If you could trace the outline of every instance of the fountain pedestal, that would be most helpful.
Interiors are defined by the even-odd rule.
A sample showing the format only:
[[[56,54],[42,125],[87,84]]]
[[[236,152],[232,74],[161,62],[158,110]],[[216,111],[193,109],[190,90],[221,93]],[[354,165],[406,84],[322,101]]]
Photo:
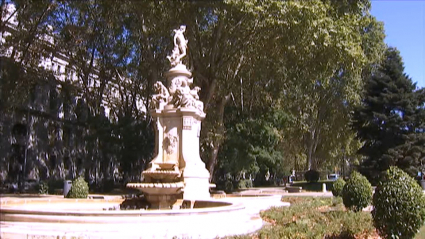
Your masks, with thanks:
[[[177,160],[181,174],[180,180],[184,183],[183,194],[183,199],[193,200],[194,199],[200,199],[204,200],[210,198],[209,190],[210,186],[209,181],[210,174],[205,167],[205,163],[201,160],[199,152],[199,139],[201,127],[201,122],[205,117],[205,113],[201,112],[197,109],[191,108],[175,108],[171,109],[165,109],[161,112],[151,114],[158,117],[158,121],[161,122],[165,129],[164,134],[165,136],[162,153],[165,160]],[[178,138],[175,149],[171,149],[167,137],[174,137]],[[175,152],[175,155],[169,154],[171,152]]]
[[[148,169],[141,173],[144,179],[143,183],[129,183],[127,187],[135,188],[143,192],[147,200],[151,204],[151,208],[165,209],[176,208],[172,206],[180,199],[193,201],[210,199],[209,188],[214,185],[210,185],[209,180],[210,175],[205,167],[205,163],[201,160],[199,152],[200,147],[199,140],[201,128],[201,122],[205,117],[203,110],[203,104],[199,99],[198,93],[200,89],[199,87],[189,88],[193,81],[191,72],[187,70],[183,64],[178,64],[165,73],[168,84],[168,89],[160,82],[155,83],[155,93],[152,97],[150,108],[150,113],[155,121],[156,135],[155,149],[156,155],[149,165]]]

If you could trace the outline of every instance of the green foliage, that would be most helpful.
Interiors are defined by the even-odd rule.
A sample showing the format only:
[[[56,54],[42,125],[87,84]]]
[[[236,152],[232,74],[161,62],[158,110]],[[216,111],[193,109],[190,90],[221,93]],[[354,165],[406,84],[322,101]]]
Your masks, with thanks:
[[[237,115],[233,115],[227,119],[228,124],[226,124],[227,131],[223,146],[219,156],[219,167],[218,172],[222,171],[230,173],[236,178],[241,172],[246,172],[245,174],[259,179],[257,183],[263,183],[265,174],[269,170],[271,174],[278,175],[282,175],[289,172],[289,168],[284,162],[285,157],[282,155],[280,147],[281,140],[280,129],[284,127],[287,115],[275,109],[269,111],[269,114],[263,115],[255,115],[260,113],[255,110],[249,115],[247,114],[243,117],[237,117]],[[229,112],[233,109],[229,107]]]
[[[289,127],[277,128],[285,139],[281,144],[289,158],[305,158],[308,165],[321,166],[330,160],[341,158],[341,152],[334,151],[349,145],[350,152],[356,152],[356,144],[348,144],[354,139],[348,128],[350,105],[358,101],[362,84],[360,74],[363,68],[379,59],[384,45],[382,25],[369,15],[367,6],[369,1],[364,4],[332,4],[328,1],[227,1],[229,7],[247,17],[243,23],[255,30],[247,32],[256,32],[249,36],[237,36],[237,41],[250,39],[254,36],[251,41],[245,45],[256,53],[249,53],[252,57],[247,58],[244,50],[237,53],[241,60],[240,68],[236,68],[237,78],[229,78],[222,84],[233,86],[232,90],[223,87],[216,94],[224,96],[232,92],[233,102],[238,109],[231,112],[236,117],[245,117],[241,112],[251,112],[255,109],[263,109],[271,105],[274,107],[280,103],[281,110],[293,118]],[[305,168],[287,160],[297,170]],[[261,19],[261,24],[251,23],[255,19]],[[224,97],[218,97],[219,101]]]
[[[230,180],[226,180],[225,183],[224,187],[226,188],[224,189],[226,193],[230,193],[234,191],[234,186],[232,181]]]
[[[342,195],[343,189],[346,183],[344,179],[340,178],[338,178],[333,184],[332,192],[333,196],[338,197],[342,197]]]
[[[237,188],[239,189],[243,189],[252,188],[253,186],[252,180],[247,179],[244,179],[240,180],[237,184]]]
[[[66,196],[68,198],[86,198],[88,197],[89,189],[88,184],[84,179],[83,177],[79,177],[72,182],[72,184],[71,188],[69,192]]]
[[[37,186],[38,186],[38,193],[41,194],[48,194],[49,192],[49,187],[48,182],[42,181],[41,180]]]
[[[384,174],[382,180],[378,185],[373,196],[373,203],[374,209],[372,213],[375,226],[380,234],[385,238],[413,238],[414,236],[424,224],[425,220],[425,197],[421,188],[414,179],[410,177],[407,173],[396,167],[390,167]]]
[[[365,237],[372,234],[373,230],[373,223],[370,213],[364,212],[356,213],[349,211],[345,211],[342,203],[336,203],[330,198],[321,198],[299,197],[291,198],[282,198],[283,201],[291,202],[291,207],[284,207],[272,208],[261,213],[262,218],[273,225],[262,229],[258,233],[258,238],[347,238],[351,238],[360,236]]]
[[[372,199],[372,195],[373,191],[370,183],[366,177],[355,171],[350,175],[350,177],[343,188],[342,195],[344,205],[349,209],[357,212],[361,210],[369,205]]]
[[[310,170],[306,172],[305,172],[304,176],[307,182],[317,182],[320,178],[320,173],[316,170]]]
[[[169,67],[166,57],[172,50],[172,32],[178,22],[188,24],[189,54],[184,60],[193,73],[195,84],[201,87],[200,98],[204,103],[207,116],[203,122],[201,136],[201,155],[213,177],[216,165],[220,168],[219,177],[229,172],[234,176],[243,169],[249,174],[263,174],[269,170],[274,178],[290,169],[301,170],[306,167],[291,159],[302,159],[318,168],[331,166],[341,156],[342,148],[349,148],[351,152],[357,150],[352,135],[347,129],[351,107],[358,99],[362,82],[359,74],[379,58],[383,41],[382,25],[369,14],[370,1],[283,1],[279,0],[261,1],[248,0],[206,1],[95,1],[36,1],[14,0],[17,5],[18,23],[16,33],[0,45],[0,53],[13,48],[13,55],[23,66],[38,67],[40,57],[65,54],[79,80],[51,81],[53,90],[60,91],[58,99],[71,102],[77,95],[85,105],[82,115],[77,112],[77,120],[69,120],[78,142],[70,142],[75,148],[58,147],[57,151],[86,152],[87,158],[100,159],[95,162],[84,162],[87,176],[95,173],[109,176],[108,165],[119,166],[125,178],[135,178],[152,157],[154,137],[151,120],[140,108],[146,107],[152,94],[152,84],[160,79]],[[5,99],[27,102],[24,96],[28,96],[28,81],[24,76],[17,78],[12,75],[0,99],[0,105],[10,105]],[[47,33],[55,35],[54,44],[41,44],[35,39]],[[105,103],[110,110],[109,119],[105,121],[102,107]],[[66,145],[62,142],[46,142],[43,151],[48,152],[50,145]],[[275,122],[273,118],[291,118],[282,124]],[[57,122],[55,111],[49,111],[53,118],[51,122]],[[89,77],[93,75],[98,77],[95,85]],[[13,84],[21,84],[20,89]],[[272,119],[264,119],[270,115]]]
[[[424,107],[425,99],[423,90],[416,90],[416,84],[405,74],[402,59],[399,52],[393,48],[388,48],[385,52],[385,56],[384,60],[371,75],[367,76],[365,80],[365,91],[362,103],[354,110],[352,127],[356,130],[358,139],[364,142],[359,152],[368,158],[362,164],[360,170],[365,175],[373,182],[377,182],[377,176],[381,172],[386,170],[391,166],[397,166],[408,172],[412,175],[420,170],[420,164],[421,154],[425,157],[425,152],[416,150],[411,146],[420,145],[419,138],[415,136],[423,135],[422,131],[424,124]]]

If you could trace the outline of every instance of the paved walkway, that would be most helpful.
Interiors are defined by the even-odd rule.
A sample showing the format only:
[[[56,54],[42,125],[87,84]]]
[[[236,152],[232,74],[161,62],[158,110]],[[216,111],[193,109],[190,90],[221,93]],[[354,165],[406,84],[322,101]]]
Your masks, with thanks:
[[[321,192],[300,192],[290,193],[286,191],[284,187],[260,187],[256,188],[249,189],[236,193],[239,194],[246,195],[267,194],[273,195],[292,196],[304,196],[323,197],[331,197],[333,196],[331,191]]]

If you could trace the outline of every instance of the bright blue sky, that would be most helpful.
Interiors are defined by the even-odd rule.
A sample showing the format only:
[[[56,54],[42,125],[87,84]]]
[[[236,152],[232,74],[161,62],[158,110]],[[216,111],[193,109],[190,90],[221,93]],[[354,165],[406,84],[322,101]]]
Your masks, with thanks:
[[[417,82],[417,86],[421,87],[425,87],[425,0],[407,1],[409,0],[372,0],[372,8],[371,13],[380,21],[384,22],[384,25],[386,36],[385,42],[390,46],[395,47],[400,51],[405,67],[405,73],[409,75],[413,82]]]

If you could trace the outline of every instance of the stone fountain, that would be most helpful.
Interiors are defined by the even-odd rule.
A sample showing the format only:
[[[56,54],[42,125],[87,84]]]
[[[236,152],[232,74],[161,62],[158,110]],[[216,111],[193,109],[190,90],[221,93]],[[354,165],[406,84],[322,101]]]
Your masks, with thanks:
[[[203,105],[198,96],[199,87],[191,87],[193,81],[191,72],[180,61],[186,54],[187,42],[183,34],[186,28],[183,26],[175,31],[173,52],[168,58],[171,63],[171,68],[166,74],[168,89],[160,82],[155,83],[155,93],[151,99],[150,112],[156,121],[156,155],[149,164],[149,168],[142,172],[144,179],[143,183],[129,183],[128,187],[137,189],[143,192],[152,209],[177,209],[181,206],[192,209],[178,210],[118,210],[127,200],[115,197],[100,199],[69,199],[51,196],[38,198],[0,197],[0,238],[33,238],[37,237],[50,238],[123,238],[214,238],[253,232],[262,227],[262,221],[258,212],[272,206],[282,205],[281,195],[272,196],[256,195],[249,197],[230,197],[216,199],[210,198],[209,189],[209,174],[199,155],[199,138],[201,123],[205,116]],[[143,207],[146,203],[142,197],[132,201],[127,201],[128,205]]]
[[[201,127],[201,122],[205,117],[203,110],[203,104],[199,99],[198,94],[201,88],[197,87],[190,88],[193,83],[192,74],[181,61],[186,54],[188,41],[183,36],[186,26],[182,26],[174,31],[174,48],[171,55],[167,57],[171,64],[171,69],[166,74],[168,89],[159,81],[154,84],[155,93],[150,102],[150,113],[155,121],[155,149],[156,155],[149,164],[149,168],[141,173],[144,179],[142,183],[128,183],[127,187],[137,189],[144,193],[145,197],[153,209],[161,209],[180,208],[183,200],[193,201],[210,199],[209,187],[214,186],[209,183],[210,175],[200,157],[199,152],[199,139]]]

